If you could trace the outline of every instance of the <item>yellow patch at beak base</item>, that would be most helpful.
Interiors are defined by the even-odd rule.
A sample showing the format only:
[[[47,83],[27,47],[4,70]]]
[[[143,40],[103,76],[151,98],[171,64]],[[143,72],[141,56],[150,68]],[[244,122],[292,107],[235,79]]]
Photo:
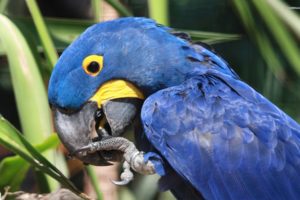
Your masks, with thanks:
[[[122,80],[112,80],[103,84],[94,95],[90,100],[96,102],[97,102],[99,108],[106,101],[108,100],[122,98],[133,98],[144,99],[144,96],[141,91],[132,84],[132,83]]]

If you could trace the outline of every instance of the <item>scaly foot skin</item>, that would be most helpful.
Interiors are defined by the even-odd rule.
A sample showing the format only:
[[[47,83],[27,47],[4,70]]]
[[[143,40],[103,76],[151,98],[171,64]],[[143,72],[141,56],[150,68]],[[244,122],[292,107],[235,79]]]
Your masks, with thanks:
[[[124,152],[123,156],[125,160],[123,164],[123,168],[124,170],[121,174],[121,181],[111,181],[118,185],[125,185],[129,183],[133,178],[133,174],[130,169],[131,167],[135,171],[141,174],[146,175],[154,174],[155,172],[154,164],[150,161],[145,161],[143,152],[137,150],[133,142],[130,141],[125,138],[121,137],[109,137],[109,138],[99,141],[94,142],[75,151],[73,155],[79,154],[84,155],[98,151],[105,150],[118,150]]]

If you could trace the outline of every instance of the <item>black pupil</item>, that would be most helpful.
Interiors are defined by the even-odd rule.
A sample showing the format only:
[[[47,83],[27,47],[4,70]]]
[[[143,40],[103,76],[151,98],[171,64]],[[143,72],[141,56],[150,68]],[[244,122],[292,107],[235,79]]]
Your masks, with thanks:
[[[99,65],[96,61],[92,61],[87,67],[87,70],[92,73],[97,73],[99,70],[100,66]]]

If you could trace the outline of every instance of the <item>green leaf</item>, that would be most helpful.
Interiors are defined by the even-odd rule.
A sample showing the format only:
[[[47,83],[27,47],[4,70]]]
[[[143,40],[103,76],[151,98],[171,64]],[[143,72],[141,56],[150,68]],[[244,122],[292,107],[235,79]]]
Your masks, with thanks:
[[[241,35],[239,34],[220,33],[215,32],[199,31],[193,30],[175,29],[176,30],[188,33],[192,38],[194,40],[199,40],[206,43],[210,44],[214,44],[228,42],[237,40],[241,39]]]
[[[159,23],[165,25],[169,25],[169,21],[168,6],[168,0],[148,0],[149,14],[150,17],[155,20]]]
[[[276,41],[281,48],[282,53],[284,54],[287,60],[291,65],[295,71],[300,77],[300,51],[296,44],[297,44],[291,33],[288,31],[286,27],[278,17],[277,12],[275,13],[273,10],[269,9],[270,7],[265,1],[255,0],[252,1],[252,2],[256,8],[265,22]]]
[[[128,16],[132,16],[133,14],[124,6],[117,0],[104,0],[113,7],[120,15],[124,17]]]
[[[100,8],[102,0],[92,0],[92,5],[94,17],[94,21],[95,23],[100,22],[100,13],[101,15],[100,10]]]
[[[0,37],[1,43],[6,53],[9,63],[10,70],[19,113],[20,118],[23,131],[28,140],[35,144],[37,144],[52,133],[50,112],[46,93],[37,65],[24,37],[14,24],[6,17],[0,14],[0,30],[7,30],[0,32]]]
[[[41,142],[53,132],[52,127],[51,116],[46,93],[45,87],[38,69],[38,67],[33,55],[25,39],[19,29],[6,17],[0,14],[0,30],[7,30],[5,31],[0,31],[0,38],[2,46],[6,53],[8,59],[11,77],[12,77],[12,82],[17,105],[18,112],[22,128],[24,135],[31,143],[36,144]],[[48,158],[54,161],[54,150],[46,153]],[[58,186],[54,181],[49,180],[52,190],[56,189]]]
[[[26,0],[27,7],[28,7],[34,22],[38,34],[43,46],[45,53],[46,56],[49,63],[52,67],[56,64],[58,57],[53,43],[51,38],[49,34],[46,26],[42,16],[37,4],[35,0]]]
[[[0,188],[4,188],[6,186],[10,186],[10,191],[16,191],[19,187],[23,180],[28,170],[30,165],[22,158],[18,155],[13,156],[9,157],[3,159],[0,164],[0,172],[1,176],[0,183]],[[53,134],[47,138],[42,144],[36,145],[36,149],[40,152],[43,152],[49,149],[52,149],[58,146],[59,142],[58,136],[55,134]],[[6,138],[2,135],[6,133],[11,133],[11,131],[5,132],[7,131],[1,131],[0,133],[0,137]],[[22,143],[18,145],[22,146]]]
[[[0,189],[2,189],[7,186],[10,186],[12,192],[13,191],[17,191],[19,187],[23,180],[28,170],[30,165],[18,156],[14,156],[12,157],[8,157],[2,160],[0,164],[0,170],[1,176],[0,185]]]
[[[256,24],[253,15],[247,2],[238,0],[233,0],[233,3],[237,10],[246,29],[256,44],[262,56],[266,62],[267,66],[278,80],[283,80],[285,76],[284,69],[282,68],[282,64],[280,60],[274,51],[270,40],[263,31],[262,31],[256,27]]]
[[[48,18],[44,20],[46,21],[46,23],[49,28],[49,31],[56,43],[56,48],[65,48],[67,43],[67,45],[74,41],[82,32],[90,26],[94,24],[95,23],[91,21],[81,20],[74,20],[62,19]],[[63,46],[58,44],[60,43],[58,42],[65,43],[65,45]]]
[[[62,19],[54,18],[45,18],[45,22],[48,28],[50,34],[53,39],[54,43],[56,49],[60,51],[64,49],[72,42],[86,29],[95,23],[93,21],[85,20]],[[17,25],[17,26],[25,37],[26,39],[31,38],[37,46],[39,52],[44,52],[38,36],[35,26],[33,22],[30,18],[21,17],[13,18],[11,17],[12,22]],[[1,42],[0,44],[0,53],[1,51]],[[51,68],[52,71],[52,65]]]
[[[65,187],[69,189],[79,196],[83,198],[88,199],[88,197],[84,194],[79,191],[62,173],[30,144],[17,129],[14,128],[8,121],[1,117],[0,120],[0,144],[21,157],[23,159],[27,161],[31,165],[37,169],[49,175],[60,183]],[[56,142],[51,137],[50,141],[46,142],[46,145],[41,145],[37,147],[41,150],[45,150],[46,146],[50,143],[51,145]],[[12,139],[13,137],[16,141]]]
[[[10,157],[6,158],[1,162],[0,166],[1,178],[0,182],[0,186],[6,186],[7,183],[11,182],[11,187],[16,190],[23,178],[29,166],[24,160],[25,157],[30,160],[32,159],[30,153],[24,145],[22,139],[19,135],[16,129],[15,129],[8,123],[7,123],[5,119],[1,117],[0,122],[0,143],[16,154],[21,155],[22,158],[19,156]],[[57,136],[51,136],[42,144],[36,146],[40,151],[44,151],[49,148],[53,146],[57,146],[58,142]],[[18,166],[21,167],[22,168],[18,168]],[[18,176],[15,175],[18,174]]]
[[[266,4],[267,2],[269,6],[269,8],[273,9],[273,10],[277,15],[295,34],[298,38],[299,40],[300,38],[300,18],[298,14],[290,9],[283,1],[275,0],[266,0]]]
[[[0,13],[4,13],[6,7],[8,3],[8,0],[1,0],[0,3]]]
[[[99,200],[103,199],[103,195],[101,191],[100,190],[99,183],[98,183],[99,181],[94,169],[94,166],[87,165],[85,168],[86,168],[87,173],[90,178],[91,183],[95,192],[97,196],[97,200]]]

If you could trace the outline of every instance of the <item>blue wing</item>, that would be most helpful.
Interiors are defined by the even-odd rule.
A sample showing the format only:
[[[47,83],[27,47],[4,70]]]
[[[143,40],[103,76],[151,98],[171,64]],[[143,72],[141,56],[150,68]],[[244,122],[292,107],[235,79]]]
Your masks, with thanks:
[[[243,82],[223,74],[212,73],[193,77],[180,85],[162,90],[152,95],[145,101],[142,111],[142,120],[147,137],[152,144],[168,162],[181,177],[188,181],[207,199],[300,199],[300,126],[274,105]]]

